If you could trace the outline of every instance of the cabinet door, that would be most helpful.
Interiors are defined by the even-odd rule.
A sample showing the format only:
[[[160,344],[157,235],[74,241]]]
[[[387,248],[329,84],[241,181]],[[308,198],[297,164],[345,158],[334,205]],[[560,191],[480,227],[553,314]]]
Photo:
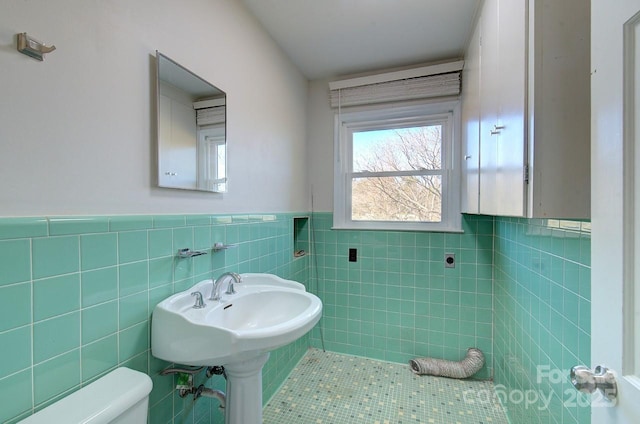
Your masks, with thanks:
[[[479,20],[476,26],[465,56],[465,62],[462,79],[462,157],[461,165],[462,175],[462,188],[461,209],[463,213],[479,214],[479,177],[480,155],[480,66],[480,33],[481,21]]]
[[[498,70],[498,0],[486,0],[481,11],[480,42],[481,48],[480,79],[480,109],[481,113],[480,126],[480,173],[479,208],[481,214],[498,215],[498,201],[499,197],[497,189],[497,138],[494,129],[498,121],[498,99],[500,87],[500,78]]]
[[[496,189],[497,215],[524,216],[526,193],[527,188],[524,177],[526,158],[525,116],[526,88],[526,42],[527,38],[526,1],[500,0],[498,7],[498,73],[499,77],[498,104],[498,117],[496,127]]]
[[[159,143],[160,147],[159,164],[159,186],[186,189],[196,189],[196,166],[197,160],[196,129],[195,111],[192,106],[160,93],[159,104]]]

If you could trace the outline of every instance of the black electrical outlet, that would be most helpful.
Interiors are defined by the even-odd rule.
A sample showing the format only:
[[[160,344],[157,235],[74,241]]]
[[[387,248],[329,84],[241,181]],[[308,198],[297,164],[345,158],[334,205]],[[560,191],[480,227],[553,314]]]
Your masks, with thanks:
[[[451,253],[445,253],[445,268],[455,268],[455,254]]]
[[[353,248],[350,248],[349,251],[349,262],[357,262],[357,249]]]

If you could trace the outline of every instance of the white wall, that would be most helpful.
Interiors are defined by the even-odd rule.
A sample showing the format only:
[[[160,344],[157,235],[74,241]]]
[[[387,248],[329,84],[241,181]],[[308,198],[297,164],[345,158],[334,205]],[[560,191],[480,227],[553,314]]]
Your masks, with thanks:
[[[310,189],[313,195],[314,211],[333,211],[333,188],[334,116],[334,110],[330,108],[329,99],[329,80],[314,80],[309,83],[308,120],[307,126],[308,148],[308,170]]]
[[[0,216],[179,213],[281,212],[306,210],[308,206],[308,186],[306,178],[306,131],[307,81],[237,0],[2,0],[0,9]],[[223,195],[155,188],[155,104],[153,98],[156,48],[228,93],[229,193]],[[19,53],[15,47],[15,33],[26,32],[48,44],[55,44],[57,49],[41,63]]]

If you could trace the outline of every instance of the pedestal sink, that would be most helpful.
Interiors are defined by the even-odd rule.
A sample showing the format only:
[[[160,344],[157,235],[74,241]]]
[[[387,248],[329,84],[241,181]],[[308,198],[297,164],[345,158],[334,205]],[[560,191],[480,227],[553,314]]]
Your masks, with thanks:
[[[213,286],[213,280],[204,280],[187,290],[176,294],[159,303],[153,310],[151,342],[153,356],[173,363],[197,366],[224,365],[227,376],[226,424],[262,424],[262,368],[268,359],[270,351],[294,341],[308,332],[321,319],[322,303],[315,295],[307,292],[302,284],[270,274],[241,274],[242,282],[235,285],[236,294],[223,296],[219,302],[209,300]],[[194,292],[201,292],[205,300],[205,307],[194,309]]]

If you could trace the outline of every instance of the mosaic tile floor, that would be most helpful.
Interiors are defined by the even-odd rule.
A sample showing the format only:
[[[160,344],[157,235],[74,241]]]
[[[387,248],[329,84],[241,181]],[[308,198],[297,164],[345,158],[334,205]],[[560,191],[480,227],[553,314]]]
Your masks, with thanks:
[[[495,399],[492,382],[467,381],[427,376],[415,376],[406,365],[344,355],[313,349],[308,352],[264,409],[263,424],[397,424],[420,423],[453,424],[508,424],[505,414]]]

